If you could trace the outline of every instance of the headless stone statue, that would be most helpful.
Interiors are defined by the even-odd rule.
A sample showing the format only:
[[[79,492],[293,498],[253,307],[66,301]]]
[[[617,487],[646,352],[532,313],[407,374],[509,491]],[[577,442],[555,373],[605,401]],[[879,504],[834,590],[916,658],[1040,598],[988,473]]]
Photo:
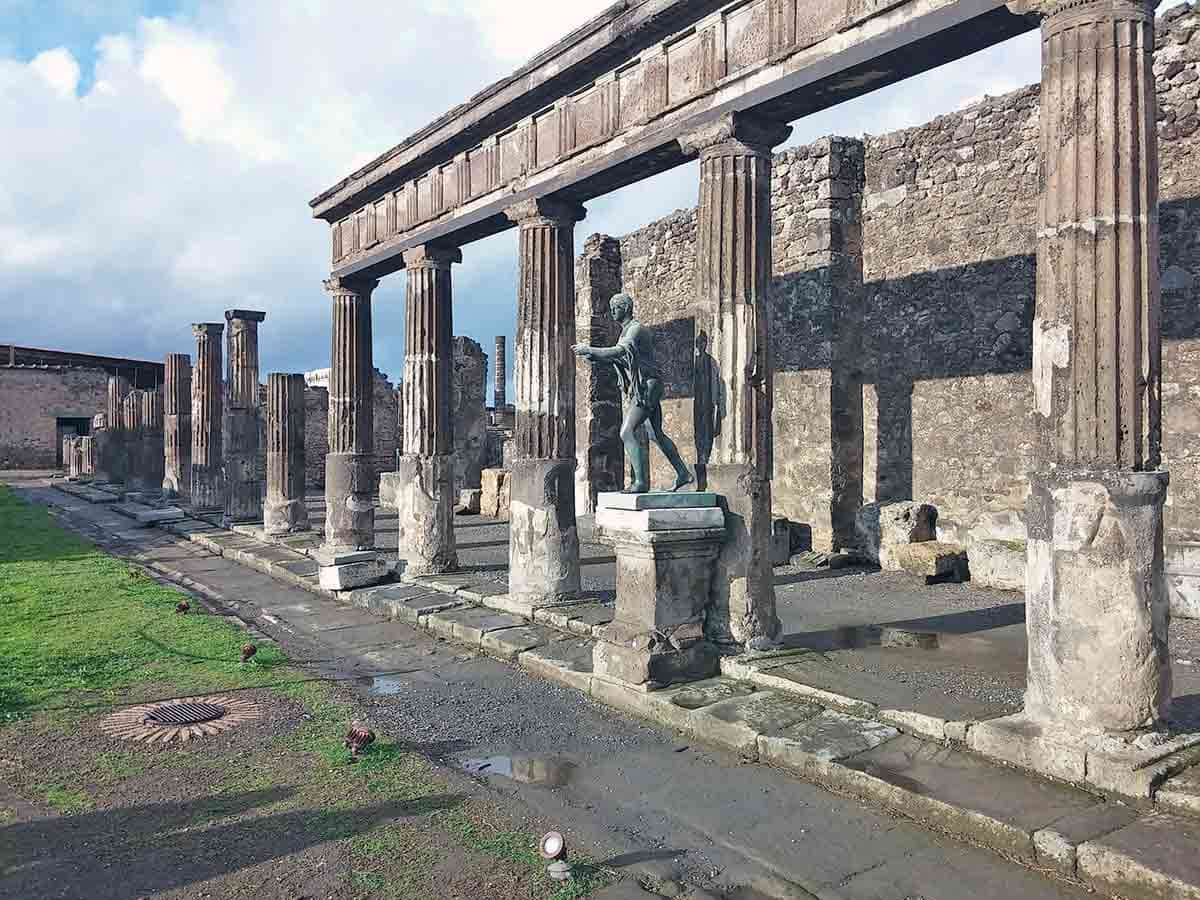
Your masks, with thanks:
[[[652,334],[633,317],[633,299],[626,294],[618,292],[610,301],[610,314],[622,327],[621,336],[614,347],[596,347],[580,344],[574,348],[577,355],[595,364],[614,365],[628,404],[620,435],[633,470],[634,482],[623,493],[646,493],[649,489],[649,455],[638,441],[637,430],[644,425],[652,441],[657,444],[676,471],[675,492],[694,480],[680,456],[677,447],[662,429],[663,415],[661,404],[664,392],[661,370],[655,362]]]

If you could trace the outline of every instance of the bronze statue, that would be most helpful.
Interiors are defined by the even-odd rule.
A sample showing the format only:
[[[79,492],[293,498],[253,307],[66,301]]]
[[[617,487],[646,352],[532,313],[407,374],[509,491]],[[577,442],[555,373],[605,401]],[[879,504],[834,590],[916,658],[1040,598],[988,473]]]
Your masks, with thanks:
[[[662,430],[663,413],[661,403],[664,392],[661,370],[655,362],[652,334],[633,317],[633,300],[628,294],[618,293],[610,299],[610,314],[622,327],[620,338],[614,347],[596,347],[580,344],[573,349],[577,355],[593,363],[613,365],[628,403],[620,434],[633,470],[633,482],[623,493],[644,493],[649,491],[649,458],[637,439],[637,431],[644,423],[652,441],[658,445],[676,471],[675,491],[693,482],[692,476],[680,456],[676,445]]]

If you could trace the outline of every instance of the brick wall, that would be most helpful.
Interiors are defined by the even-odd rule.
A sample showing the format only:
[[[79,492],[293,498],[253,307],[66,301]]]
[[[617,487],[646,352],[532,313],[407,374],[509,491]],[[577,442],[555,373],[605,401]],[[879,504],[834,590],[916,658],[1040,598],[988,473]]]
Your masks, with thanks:
[[[25,468],[51,468],[56,465],[60,448],[57,436],[57,418],[91,419],[96,412],[104,409],[107,391],[107,373],[101,370],[51,367],[16,367],[0,366],[0,469]]]

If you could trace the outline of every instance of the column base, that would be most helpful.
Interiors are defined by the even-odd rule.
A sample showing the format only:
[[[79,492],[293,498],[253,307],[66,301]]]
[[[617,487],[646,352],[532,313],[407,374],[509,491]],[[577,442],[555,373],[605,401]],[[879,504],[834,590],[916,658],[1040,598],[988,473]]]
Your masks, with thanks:
[[[510,486],[510,537],[509,594],[515,603],[533,609],[576,597],[580,588],[579,549],[574,500],[574,463],[573,459],[529,459],[513,461],[507,481]]]
[[[301,500],[283,500],[275,501],[267,500],[263,506],[263,517],[264,533],[270,536],[278,536],[312,530],[306,504]]]
[[[719,671],[718,650],[705,636],[705,624],[712,600],[715,563],[726,535],[723,515],[715,495],[707,493],[621,495],[609,493],[597,496],[596,539],[614,548],[617,559],[617,601],[614,621],[600,630],[593,657],[593,673],[647,691],[674,683],[709,677]]]
[[[400,559],[406,562],[405,575],[420,575],[439,574],[455,570],[458,566],[453,523],[454,510],[453,457],[443,455],[430,457],[404,455],[399,458],[396,472],[381,475],[381,494],[385,493],[382,481],[390,482],[386,492],[394,494],[398,513]]]
[[[389,576],[389,569],[385,561],[373,550],[347,550],[323,545],[312,556],[318,564],[318,578],[320,587],[325,590],[336,591],[350,590],[378,584]]]
[[[331,548],[358,550],[375,548],[374,520],[376,483],[374,455],[365,453],[329,453],[326,457],[326,544]]]
[[[1027,549],[1026,606],[1029,659],[1024,716],[1053,730],[1080,733],[1124,733],[1157,726],[1168,715],[1171,699],[1171,673],[1168,649],[1169,597],[1165,581],[1163,547],[1163,508],[1169,476],[1164,472],[1143,473],[1099,470],[1055,471],[1033,475],[1027,509],[1028,540]]]
[[[713,586],[713,604],[706,628],[708,638],[718,645],[738,649],[767,649],[775,644],[782,627],[776,611],[773,567],[771,563],[772,530],[771,481],[760,478],[754,466],[746,464],[708,465],[704,470],[707,490],[720,495],[727,536],[717,560]]]
[[[1200,762],[1200,733],[1172,735],[1156,731],[1123,734],[1082,733],[1076,728],[1041,722],[1021,713],[972,725],[968,733],[968,746],[979,754],[1050,777],[1138,799],[1149,799],[1161,782],[1183,769]]]

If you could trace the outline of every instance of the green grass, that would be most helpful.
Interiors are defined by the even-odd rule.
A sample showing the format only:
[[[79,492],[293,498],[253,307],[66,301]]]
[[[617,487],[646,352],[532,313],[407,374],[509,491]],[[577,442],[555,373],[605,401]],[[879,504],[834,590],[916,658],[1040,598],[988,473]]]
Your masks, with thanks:
[[[74,790],[67,786],[55,784],[40,785],[45,794],[45,800],[48,805],[60,813],[66,816],[74,815],[91,810],[94,805],[93,800],[80,790]]]
[[[271,670],[285,662],[275,646],[261,646],[252,664],[242,666],[239,653],[246,634],[214,616],[176,614],[173,609],[182,595],[162,586],[125,563],[107,555],[57,526],[44,508],[29,505],[0,484],[0,660],[0,724],[89,695],[99,702],[111,702],[123,691],[142,683],[182,688],[191,693],[264,685],[274,679]]]

